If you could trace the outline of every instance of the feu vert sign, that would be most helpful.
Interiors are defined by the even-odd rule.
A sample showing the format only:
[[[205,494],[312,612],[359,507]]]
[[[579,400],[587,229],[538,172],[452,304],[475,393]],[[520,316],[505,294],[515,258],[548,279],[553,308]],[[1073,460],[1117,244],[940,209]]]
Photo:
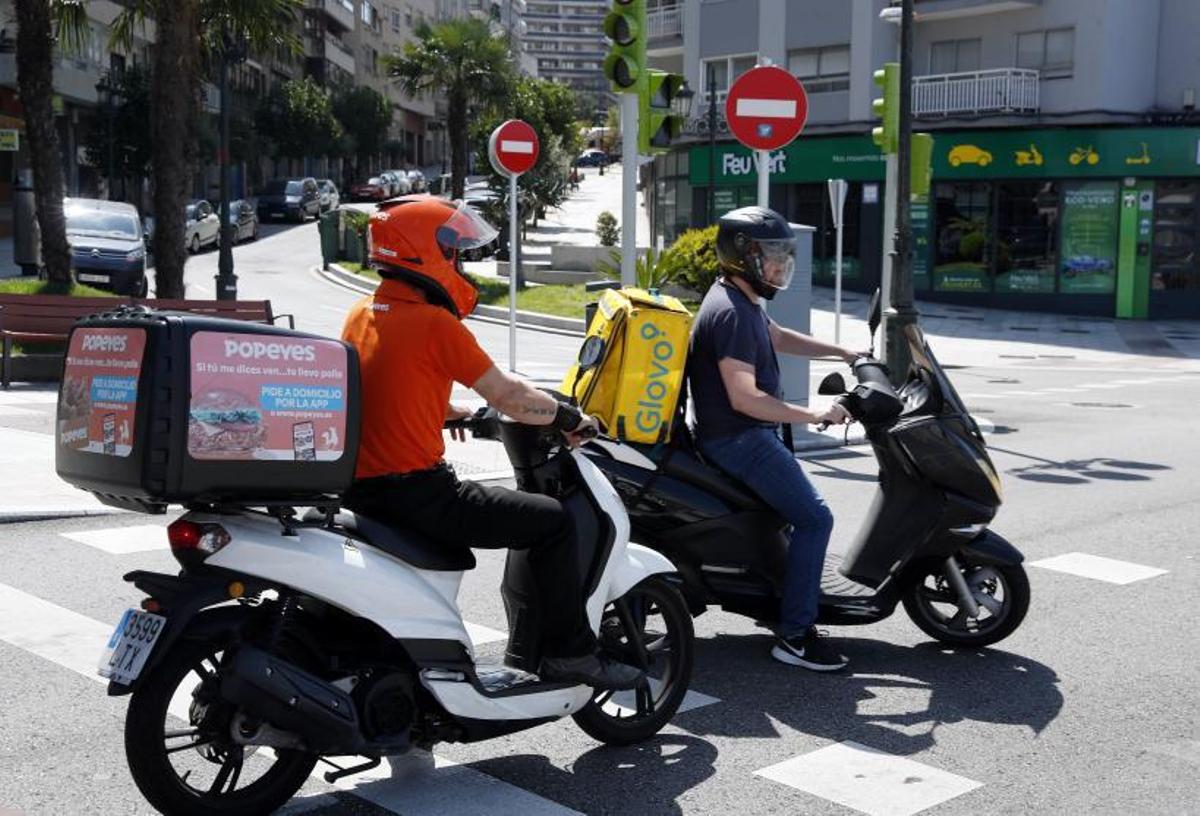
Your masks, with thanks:
[[[776,184],[826,180],[831,177],[852,180],[883,180],[885,167],[884,158],[868,136],[807,139],[800,139],[770,154],[771,183]],[[755,154],[747,148],[732,144],[718,144],[713,162],[717,185],[735,185],[754,184],[758,171]],[[692,147],[689,156],[689,178],[692,185],[708,185],[710,154],[708,146]]]

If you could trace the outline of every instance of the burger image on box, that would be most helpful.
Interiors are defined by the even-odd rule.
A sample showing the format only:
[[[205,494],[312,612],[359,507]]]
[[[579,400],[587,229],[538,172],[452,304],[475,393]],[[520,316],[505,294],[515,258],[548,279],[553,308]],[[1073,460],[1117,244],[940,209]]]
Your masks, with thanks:
[[[70,335],[56,421],[56,466],[59,477],[114,506],[160,513],[169,504],[200,505],[304,500],[344,492],[353,478],[359,433],[359,370],[354,349],[340,341],[267,325],[180,313],[126,307],[77,322]]]

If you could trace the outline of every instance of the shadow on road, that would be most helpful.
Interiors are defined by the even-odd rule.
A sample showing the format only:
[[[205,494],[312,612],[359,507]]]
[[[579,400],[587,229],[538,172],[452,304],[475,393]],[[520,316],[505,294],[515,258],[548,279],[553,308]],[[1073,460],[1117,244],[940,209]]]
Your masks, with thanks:
[[[698,641],[697,667],[724,666],[723,671],[698,671],[693,685],[721,698],[723,705],[695,709],[675,717],[674,724],[696,735],[768,738],[778,735],[776,721],[796,731],[837,741],[852,740],[893,754],[912,755],[935,746],[938,726],[966,721],[1026,726],[1037,736],[1058,716],[1064,702],[1055,670],[1031,659],[997,649],[955,650],[933,642],[911,647],[860,638],[836,638],[833,643],[850,658],[853,674],[820,675],[784,666],[769,659],[770,636],[721,635]],[[747,699],[747,689],[754,689],[753,699]]]
[[[502,779],[520,779],[520,786],[586,813],[594,812],[602,800],[604,812],[628,813],[681,814],[685,812],[676,799],[714,774],[717,749],[710,743],[696,737],[677,734],[661,734],[645,743],[621,748],[601,746],[588,751],[575,760],[569,771],[553,765],[541,754],[510,755],[469,763],[472,768]]]
[[[990,445],[990,450],[1033,461],[1032,465],[1007,469],[1006,473],[1027,481],[1065,485],[1088,484],[1094,481],[1148,481],[1154,478],[1146,473],[1170,470],[1170,466],[1158,464],[1098,457],[1087,459],[1056,461]]]

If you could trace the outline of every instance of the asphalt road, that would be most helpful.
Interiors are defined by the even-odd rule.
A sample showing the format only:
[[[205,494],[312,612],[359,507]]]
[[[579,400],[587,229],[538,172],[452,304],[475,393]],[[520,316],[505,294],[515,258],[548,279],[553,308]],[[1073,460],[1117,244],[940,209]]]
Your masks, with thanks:
[[[974,412],[994,426],[988,440],[1005,486],[1005,504],[993,526],[1035,562],[1074,553],[1113,559],[1096,578],[1030,564],[1033,602],[1024,626],[994,649],[954,652],[931,643],[901,612],[869,628],[833,627],[829,633],[852,661],[849,672],[822,677],[770,661],[768,636],[747,620],[712,609],[696,620],[697,654],[692,703],[659,738],[630,749],[601,748],[568,720],[477,745],[439,745],[436,760],[414,756],[400,781],[368,782],[355,794],[312,781],[288,812],[444,814],[707,814],[996,813],[1193,814],[1200,799],[1200,696],[1195,677],[1200,641],[1191,630],[1200,613],[1200,444],[1196,440],[1200,377],[1151,360],[1124,370],[1057,359],[953,370],[951,376]],[[149,813],[128,776],[121,742],[124,701],[108,699],[91,671],[106,631],[139,596],[119,579],[130,568],[174,570],[171,555],[136,530],[114,532],[89,545],[66,535],[163,524],[170,519],[124,516],[4,526],[0,533],[0,808],[31,814]],[[265,229],[261,241],[237,249],[243,297],[271,297],[278,312],[295,311],[301,328],[335,334],[352,296],[317,278],[295,248],[316,243],[315,226]],[[833,549],[844,548],[869,504],[876,470],[867,448],[850,448],[809,456],[806,468],[836,514]],[[506,628],[498,592],[503,555],[481,551],[477,568],[466,576],[460,599],[465,619],[499,631]],[[521,332],[532,374],[573,355],[577,339]],[[190,294],[209,295],[217,254],[209,252],[189,264]],[[508,329],[471,321],[484,344],[502,357]],[[501,645],[493,641],[480,650],[494,656]],[[1162,571],[1141,578],[1136,565]]]

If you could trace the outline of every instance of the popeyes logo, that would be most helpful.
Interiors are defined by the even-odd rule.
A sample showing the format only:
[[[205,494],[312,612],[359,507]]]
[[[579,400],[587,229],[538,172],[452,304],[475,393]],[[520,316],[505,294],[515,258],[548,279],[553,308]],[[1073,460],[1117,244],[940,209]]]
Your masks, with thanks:
[[[313,345],[301,344],[272,343],[256,341],[241,341],[234,339],[224,339],[224,353],[226,358],[262,359],[313,362],[316,360],[316,350]]]
[[[82,350],[92,352],[96,351],[117,352],[125,352],[127,345],[127,336],[123,334],[87,334],[83,337]]]

